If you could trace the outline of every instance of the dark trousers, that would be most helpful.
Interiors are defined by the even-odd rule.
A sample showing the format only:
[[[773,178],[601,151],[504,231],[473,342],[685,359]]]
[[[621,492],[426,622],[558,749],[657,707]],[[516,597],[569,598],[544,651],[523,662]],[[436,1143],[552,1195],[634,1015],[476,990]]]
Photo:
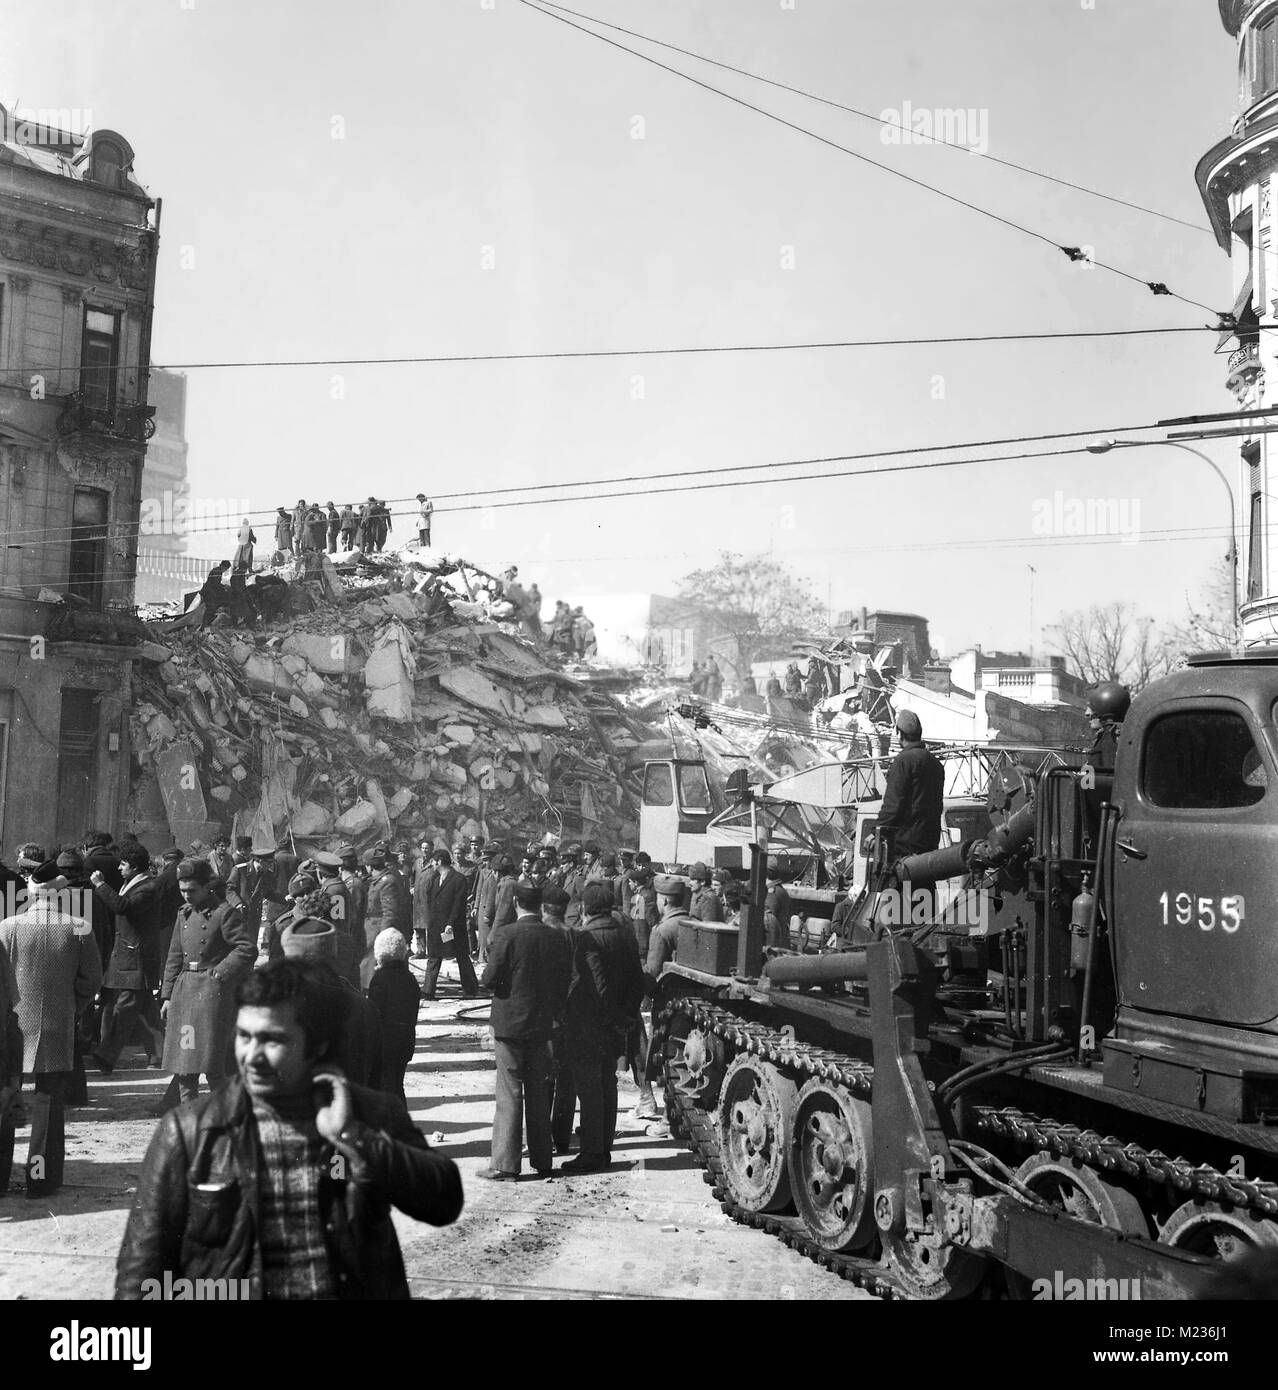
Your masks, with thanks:
[[[328,553],[336,553],[340,523],[336,521],[330,521],[328,524]]]
[[[62,1187],[64,1176],[65,1152],[65,1095],[71,1072],[34,1073],[34,1094],[31,1104],[31,1134],[26,1171],[27,1195],[33,1197],[51,1195]],[[0,1122],[0,1191],[7,1188],[14,1147],[14,1125],[10,1118]]]
[[[101,1040],[96,1054],[113,1067],[136,1030],[147,1039],[146,1044],[150,1055],[161,1055],[163,1050],[163,1036],[161,1032],[156,1001],[150,989],[116,989],[104,1014]]]
[[[517,1174],[521,1169],[522,1138],[525,1127],[530,1163],[535,1171],[544,1172],[552,1168],[551,1112],[548,1090],[548,1042],[528,1040],[495,1039],[496,1068],[494,1117],[491,1155],[493,1169]]]
[[[341,547],[343,551],[351,551],[353,547],[355,535],[354,531],[350,529],[343,529],[340,533]]]
[[[551,1113],[551,1129],[553,1146],[561,1152],[566,1152],[571,1146],[577,1102],[577,1091],[569,1052],[563,1037],[558,1035],[553,1050],[553,1095]]]
[[[430,547],[430,527],[419,528],[419,544],[423,547]]]
[[[616,1132],[617,1106],[616,1060],[621,1049],[618,1037],[610,1033],[568,1036],[568,1052],[580,1104],[581,1156],[610,1159]]]
[[[428,933],[428,951],[423,993],[427,997],[435,996],[442,960],[447,956],[457,960],[463,995],[474,996],[478,994],[479,987],[470,955],[465,927],[454,928],[454,939],[450,942],[442,941],[439,935],[432,931]]]
[[[381,1091],[406,1101],[404,1082],[407,1067],[412,1058],[415,1048],[415,1026],[406,1024],[384,1024],[382,1030],[382,1054]]]

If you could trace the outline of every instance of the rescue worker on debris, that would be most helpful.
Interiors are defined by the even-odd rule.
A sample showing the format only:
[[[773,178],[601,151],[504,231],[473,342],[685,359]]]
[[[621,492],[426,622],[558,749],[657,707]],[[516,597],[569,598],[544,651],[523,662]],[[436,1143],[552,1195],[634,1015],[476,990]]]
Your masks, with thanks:
[[[1118,682],[1101,682],[1089,689],[1086,696],[1088,719],[1094,738],[1090,753],[1097,767],[1111,771],[1115,766],[1117,746],[1123,723],[1131,703],[1130,690]]]
[[[276,551],[287,557],[292,553],[293,522],[291,516],[284,506],[280,506],[277,510],[277,515],[275,519],[275,533]]]
[[[211,569],[197,594],[202,602],[201,626],[208,627],[220,609],[229,606],[229,599],[223,581],[223,574],[231,568],[231,561],[222,561]]]
[[[336,553],[338,535],[341,524],[341,517],[333,502],[329,501],[326,505],[327,519],[327,549],[330,554]]]
[[[327,520],[324,510],[316,503],[309,507],[307,514],[308,548],[317,552],[325,551]]]
[[[710,922],[721,922],[723,918],[722,906],[718,895],[710,886],[710,873],[707,865],[698,861],[689,871],[689,876],[694,882],[695,886],[692,892],[688,915],[698,920]]]
[[[292,542],[294,555],[300,557],[306,548],[307,532],[306,528],[308,509],[305,499],[299,499],[298,503],[293,512],[292,521]]]
[[[357,516],[355,510],[351,504],[346,504],[340,513],[339,526],[341,545],[342,550],[349,552],[353,548],[357,523]]]
[[[425,493],[416,494],[416,500],[420,503],[418,514],[418,525],[419,545],[423,548],[429,548],[431,544],[431,531],[434,507],[433,503]]]
[[[784,693],[787,698],[796,698],[802,696],[803,686],[803,681],[796,662],[790,662],[787,667],[785,675]]]

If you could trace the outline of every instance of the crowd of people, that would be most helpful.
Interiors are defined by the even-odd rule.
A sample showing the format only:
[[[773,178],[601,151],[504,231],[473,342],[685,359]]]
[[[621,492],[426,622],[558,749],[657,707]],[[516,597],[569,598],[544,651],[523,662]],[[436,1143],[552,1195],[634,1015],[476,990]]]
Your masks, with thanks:
[[[393,530],[392,514],[385,500],[370,496],[365,503],[348,503],[339,509],[331,500],[323,504],[299,499],[295,507],[278,506],[274,522],[275,557],[278,564],[290,556],[299,558],[309,551],[335,553],[358,551],[383,552]],[[424,547],[430,547],[434,504],[426,494],[417,494],[415,515],[419,544]],[[253,555],[249,550],[245,568],[251,569]],[[242,560],[237,552],[236,566]],[[241,548],[246,543],[241,533]]]
[[[477,835],[446,849],[429,834],[415,848],[381,842],[360,856],[351,844],[309,856],[229,837],[153,856],[133,835],[96,832],[54,853],[30,841],[0,873],[11,910],[0,924],[0,1196],[9,1188],[17,1127],[30,1118],[25,1190],[30,1198],[50,1197],[64,1184],[66,1108],[89,1102],[86,1070],[108,1075],[121,1065],[150,1065],[170,1073],[121,1254],[119,1287],[126,1298],[179,1258],[174,1229],[193,1218],[175,1197],[174,1182],[221,1183],[222,1176],[185,1171],[204,1136],[253,1123],[267,1164],[250,1176],[272,1217],[262,1225],[262,1263],[247,1275],[263,1297],[326,1297],[343,1274],[340,1249],[311,1230],[308,1249],[290,1223],[313,1216],[272,1165],[300,1165],[324,1189],[322,1162],[376,1152],[390,1184],[399,1145],[413,1181],[391,1200],[422,1219],[444,1223],[460,1210],[460,1180],[449,1161],[430,1151],[408,1118],[404,1084],[422,1004],[441,997],[442,962],[454,960],[463,998],[490,998],[497,1072],[490,1181],[519,1177],[525,1140],[532,1171],[550,1177],[556,1153],[569,1173],[598,1172],[610,1166],[616,1133],[619,1058],[640,1087],[635,1117],[660,1124],[663,1116],[646,1075],[648,1036],[642,1009],[688,915],[729,920],[741,904],[736,880],[695,867],[690,901],[683,880],[656,873],[646,853],[579,845],[521,844],[517,853]],[[382,1273],[359,1272],[359,1288],[404,1291],[402,1266],[386,1221],[376,1235],[388,1254]],[[218,1162],[232,1167],[244,1151],[231,1144]],[[367,1212],[350,1198],[351,1214],[367,1224]],[[221,1221],[229,1241],[238,1208]]]

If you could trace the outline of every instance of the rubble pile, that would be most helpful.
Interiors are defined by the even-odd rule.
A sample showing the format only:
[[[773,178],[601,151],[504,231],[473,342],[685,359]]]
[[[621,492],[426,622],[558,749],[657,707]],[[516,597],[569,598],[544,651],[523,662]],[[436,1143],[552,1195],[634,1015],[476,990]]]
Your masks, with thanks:
[[[167,661],[137,668],[131,739],[135,763],[130,822],[181,846],[222,833],[250,834],[262,844],[303,843],[310,849],[432,835],[442,844],[473,833],[516,841],[549,833],[621,843],[637,837],[638,777],[626,759],[656,733],[622,708],[603,682],[581,681],[563,670],[550,650],[519,635],[459,561],[433,563],[383,553],[372,566],[355,557],[311,575],[299,566],[277,617],[255,628],[194,626],[189,618],[151,625],[151,633],[172,652]]]

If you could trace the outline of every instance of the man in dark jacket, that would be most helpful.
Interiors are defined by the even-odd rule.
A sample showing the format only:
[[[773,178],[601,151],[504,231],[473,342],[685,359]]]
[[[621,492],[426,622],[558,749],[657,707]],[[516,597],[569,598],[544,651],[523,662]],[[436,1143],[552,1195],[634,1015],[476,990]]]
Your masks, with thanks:
[[[514,924],[498,929],[492,937],[482,983],[494,993],[491,1015],[496,1057],[495,1107],[490,1167],[479,1176],[498,1181],[514,1181],[521,1171],[522,1136],[526,1125],[529,1158],[534,1171],[543,1178],[552,1175],[551,1100],[548,1083],[550,1042],[556,1018],[564,1008],[571,972],[571,953],[566,935],[543,922],[541,914],[542,889],[535,886],[516,888],[515,900],[519,915]]]
[[[285,904],[285,894],[280,891],[274,850],[265,846],[252,852],[252,857],[234,866],[227,881],[227,902],[242,907],[244,923],[254,943],[258,944],[263,923],[269,924],[278,913],[266,913],[268,902],[282,910]]]
[[[154,992],[159,985],[161,970],[158,943],[160,901],[155,878],[151,875],[149,852],[139,843],[123,846],[120,852],[120,874],[125,880],[118,894],[97,869],[89,875],[94,893],[115,916],[114,945],[103,976],[103,987],[114,991],[103,1018],[101,1040],[92,1057],[102,1072],[110,1074],[137,1027],[146,1041],[148,1064],[158,1065],[164,1048]]]
[[[877,834],[887,842],[890,858],[894,859],[935,850],[940,840],[944,792],[944,770],[942,764],[922,743],[921,721],[913,711],[903,710],[897,715],[896,726],[901,735],[901,750],[889,768],[883,800],[877,822]]]
[[[625,1049],[626,1026],[642,1000],[645,988],[636,941],[630,927],[612,914],[612,887],[598,880],[587,883],[582,890],[583,926],[573,931],[573,968],[566,1009],[565,1036],[580,1102],[581,1151],[577,1158],[563,1164],[563,1172],[586,1173],[604,1170],[611,1164],[611,1151],[615,1138],[617,1102],[616,1060]]]
[[[169,1114],[156,1130],[145,1159],[117,1264],[116,1298],[136,1300],[161,1294],[166,1278],[243,1280],[242,1295],[254,1299],[408,1299],[410,1295],[390,1207],[415,1219],[443,1226],[457,1219],[463,1203],[460,1175],[453,1161],[429,1148],[400,1101],[353,1084],[328,1060],[340,1026],[332,992],[317,967],[288,959],[254,972],[241,991],[235,1042],[238,1077],[221,1091]]]
[[[447,954],[456,960],[463,995],[468,998],[477,997],[479,990],[467,942],[466,921],[468,902],[468,883],[466,877],[452,867],[452,856],[447,849],[437,849],[432,856],[437,870],[427,889],[426,913],[428,922],[427,953],[423,998],[433,1000],[436,996],[437,982],[443,959]]]

